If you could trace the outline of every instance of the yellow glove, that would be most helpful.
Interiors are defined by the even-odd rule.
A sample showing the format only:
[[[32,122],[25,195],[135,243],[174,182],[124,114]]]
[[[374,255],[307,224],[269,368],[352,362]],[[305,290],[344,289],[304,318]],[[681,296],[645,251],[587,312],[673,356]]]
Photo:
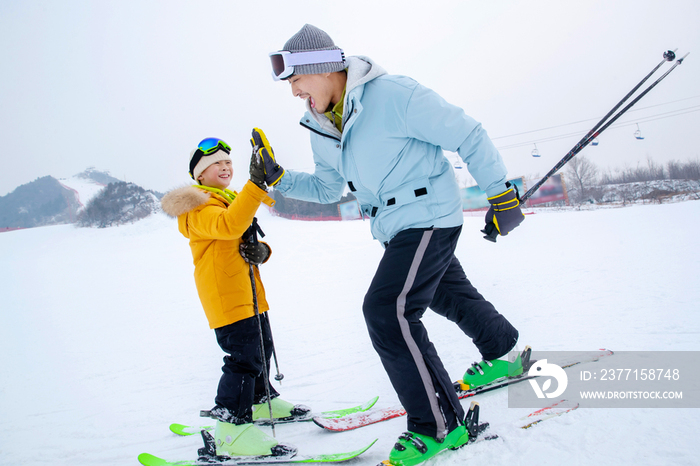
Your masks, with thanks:
[[[265,183],[269,186],[273,186],[278,183],[284,174],[284,169],[276,162],[273,151],[265,135],[262,130],[258,128],[254,128],[252,131],[251,143],[253,147],[253,151],[263,162],[265,177]]]

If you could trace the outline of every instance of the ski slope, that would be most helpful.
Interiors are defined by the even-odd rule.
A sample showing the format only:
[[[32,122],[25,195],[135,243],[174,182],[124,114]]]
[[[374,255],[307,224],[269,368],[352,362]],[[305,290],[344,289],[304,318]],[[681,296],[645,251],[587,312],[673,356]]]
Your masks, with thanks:
[[[159,214],[134,224],[106,229],[77,229],[69,224],[0,233],[0,362],[0,465],[137,465],[137,454],[147,452],[170,459],[194,459],[201,442],[197,436],[182,438],[169,433],[169,423],[200,424],[199,410],[212,407],[223,355],[209,329],[195,291],[191,256],[187,241],[177,232],[176,221]],[[581,211],[537,211],[510,235],[493,244],[482,239],[483,216],[467,216],[457,254],[473,284],[521,331],[520,345],[542,350],[699,351],[700,347],[700,288],[696,274],[700,268],[700,201]],[[360,306],[383,250],[370,236],[368,222],[306,222],[283,220],[261,210],[258,217],[274,254],[261,270],[271,308],[271,320],[283,381],[277,388],[285,399],[321,410],[348,407],[379,395],[378,407],[395,405],[398,401],[367,336]],[[501,464],[506,465],[697,465],[696,439],[700,421],[698,409],[582,409],[521,432],[511,423],[526,411],[508,407],[505,389],[478,396],[483,417],[502,438],[441,455],[427,465]],[[311,423],[276,426],[277,438],[309,454],[354,450],[378,437],[378,443],[350,465],[375,465],[386,456],[405,426],[405,417],[345,433],[325,432]],[[428,311],[423,319],[448,371],[456,380],[479,355],[470,341],[451,323]]]
[[[76,175],[71,177],[58,180],[65,187],[75,192],[78,201],[81,205],[83,207],[104,188],[105,185],[90,179]]]

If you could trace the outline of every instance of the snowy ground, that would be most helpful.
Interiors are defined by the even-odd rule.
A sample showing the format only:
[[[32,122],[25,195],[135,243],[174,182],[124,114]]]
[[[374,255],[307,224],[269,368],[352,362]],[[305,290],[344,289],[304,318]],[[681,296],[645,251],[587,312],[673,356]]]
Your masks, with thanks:
[[[171,459],[195,459],[200,439],[175,437],[167,428],[171,421],[199,425],[198,410],[211,407],[223,357],[201,311],[194,287],[190,251],[174,220],[158,215],[131,225],[106,229],[80,229],[67,225],[0,233],[0,283],[2,298],[0,321],[0,465],[137,465],[136,455],[145,451]],[[700,201],[585,211],[538,212],[513,233],[492,245],[481,238],[482,216],[467,216],[457,253],[473,283],[521,331],[521,342],[539,350],[700,350],[700,287],[696,276],[700,265]],[[379,405],[394,405],[398,402],[367,336],[361,313],[361,301],[383,250],[371,238],[367,222],[298,222],[275,218],[261,210],[259,219],[274,253],[262,272],[272,310],[271,320],[284,379],[279,389],[285,399],[323,409],[343,408],[380,395]],[[483,420],[488,420],[503,439],[482,443],[437,457],[430,465],[496,464],[521,465],[577,465],[698,464],[696,442],[700,421],[697,409],[582,409],[522,432],[511,425],[524,412],[507,406],[506,390],[479,396]],[[337,435],[308,424],[277,426],[277,438],[312,453],[352,450],[378,437],[378,444],[350,465],[373,465],[384,459],[406,423],[403,418]],[[428,311],[424,320],[449,372],[456,379],[478,355],[472,344],[451,324]]]

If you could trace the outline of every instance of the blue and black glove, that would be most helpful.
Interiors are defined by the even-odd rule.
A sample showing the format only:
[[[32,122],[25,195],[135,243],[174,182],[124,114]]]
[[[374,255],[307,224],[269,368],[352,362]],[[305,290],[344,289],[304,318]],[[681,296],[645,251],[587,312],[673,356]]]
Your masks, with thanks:
[[[252,144],[254,153],[262,162],[264,174],[264,180],[267,186],[273,186],[278,183],[284,174],[284,169],[276,162],[273,151],[263,131],[258,128],[254,128],[252,131],[251,145]],[[251,171],[253,165],[251,162]]]
[[[520,205],[520,200],[517,187],[506,181],[506,185],[507,191],[487,199],[491,205],[485,217],[486,226],[482,232],[486,234],[485,238],[491,241],[495,242],[498,234],[505,236],[520,224],[524,219],[524,215],[521,210]]]
[[[254,147],[251,157],[250,165],[249,169],[250,181],[254,183],[258,187],[263,190],[268,191],[265,183],[265,177],[264,164],[262,160],[258,156],[256,151]]]

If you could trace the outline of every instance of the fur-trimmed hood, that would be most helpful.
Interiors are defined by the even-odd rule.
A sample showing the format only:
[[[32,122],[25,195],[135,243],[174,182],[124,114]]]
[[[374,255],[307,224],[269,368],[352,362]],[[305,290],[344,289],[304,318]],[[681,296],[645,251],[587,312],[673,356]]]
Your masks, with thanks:
[[[175,189],[165,194],[161,200],[161,205],[164,212],[171,217],[175,217],[191,211],[200,206],[206,204],[212,194],[194,186],[185,186]]]

